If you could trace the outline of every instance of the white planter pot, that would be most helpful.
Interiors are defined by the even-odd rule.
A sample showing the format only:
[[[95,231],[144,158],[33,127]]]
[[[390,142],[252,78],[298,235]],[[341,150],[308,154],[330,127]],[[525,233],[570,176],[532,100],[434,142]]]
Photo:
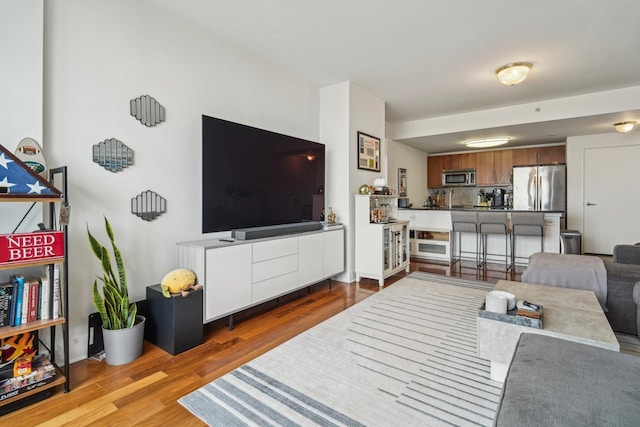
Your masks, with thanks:
[[[144,333],[145,317],[138,315],[134,326],[130,328],[115,330],[102,329],[106,362],[109,365],[120,365],[132,362],[142,355],[142,349],[144,337]]]

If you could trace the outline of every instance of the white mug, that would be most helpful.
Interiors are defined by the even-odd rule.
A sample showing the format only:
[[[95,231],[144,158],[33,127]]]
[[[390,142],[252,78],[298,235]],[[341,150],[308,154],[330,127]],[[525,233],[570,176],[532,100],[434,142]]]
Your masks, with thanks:
[[[485,299],[485,307],[487,311],[489,311],[502,314],[506,314],[507,311],[508,299],[503,296],[490,293],[488,293]]]
[[[511,293],[504,291],[494,290],[489,292],[489,294],[497,296],[501,296],[507,299],[507,311],[515,309],[516,305],[516,296]]]

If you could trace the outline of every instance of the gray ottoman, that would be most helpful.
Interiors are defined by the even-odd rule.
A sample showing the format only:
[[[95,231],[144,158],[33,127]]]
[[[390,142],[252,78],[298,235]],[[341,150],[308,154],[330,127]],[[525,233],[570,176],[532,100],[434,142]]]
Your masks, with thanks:
[[[640,426],[640,357],[633,356],[538,334],[523,333],[520,338],[508,371],[493,426]]]

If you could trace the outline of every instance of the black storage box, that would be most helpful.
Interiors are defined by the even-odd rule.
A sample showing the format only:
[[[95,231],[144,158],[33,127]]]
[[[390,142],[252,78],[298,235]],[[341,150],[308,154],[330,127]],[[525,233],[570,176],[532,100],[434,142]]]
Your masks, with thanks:
[[[186,297],[179,295],[174,295],[170,298],[164,297],[159,284],[146,287],[146,316],[145,339],[173,355],[179,354],[203,343],[203,290],[193,291]]]

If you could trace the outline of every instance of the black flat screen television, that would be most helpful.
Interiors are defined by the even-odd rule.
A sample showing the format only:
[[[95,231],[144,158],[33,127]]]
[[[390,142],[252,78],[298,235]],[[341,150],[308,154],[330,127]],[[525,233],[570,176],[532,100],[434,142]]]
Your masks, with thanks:
[[[203,115],[202,120],[202,232],[206,233],[253,227],[286,224],[308,221],[320,221],[324,211],[325,146],[322,144]]]

